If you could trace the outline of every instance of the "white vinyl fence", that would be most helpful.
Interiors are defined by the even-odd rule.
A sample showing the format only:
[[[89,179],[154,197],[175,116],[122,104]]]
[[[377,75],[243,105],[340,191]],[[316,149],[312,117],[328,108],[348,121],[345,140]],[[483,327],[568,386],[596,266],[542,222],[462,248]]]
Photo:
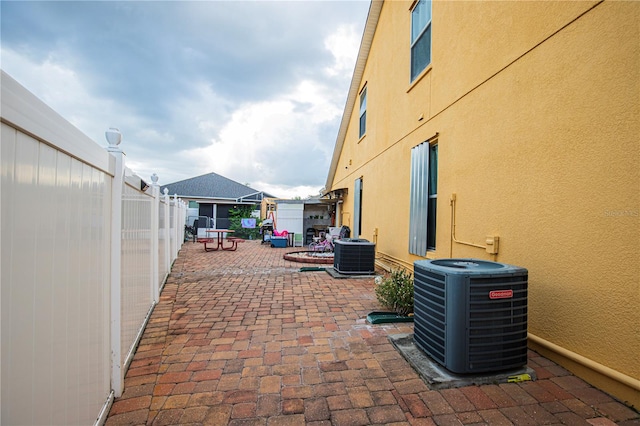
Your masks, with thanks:
[[[1,365],[0,424],[86,425],[103,423],[113,398],[121,395],[126,369],[183,241],[186,206],[181,200],[160,194],[157,175],[149,187],[126,167],[124,154],[115,142],[105,150],[79,131],[2,71],[1,78],[1,252]]]

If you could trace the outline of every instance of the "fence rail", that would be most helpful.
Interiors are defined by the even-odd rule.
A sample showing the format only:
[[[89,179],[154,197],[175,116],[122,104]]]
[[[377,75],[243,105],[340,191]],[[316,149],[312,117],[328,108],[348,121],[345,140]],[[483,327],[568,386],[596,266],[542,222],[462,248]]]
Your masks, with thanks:
[[[159,298],[159,293],[182,244],[186,205],[175,196],[160,194],[157,176],[152,177],[153,184],[144,192],[140,180],[126,168],[125,156],[115,143],[106,150],[87,137],[2,71],[1,81],[1,359],[0,424],[101,424],[110,404],[123,390],[123,378],[145,324]]]

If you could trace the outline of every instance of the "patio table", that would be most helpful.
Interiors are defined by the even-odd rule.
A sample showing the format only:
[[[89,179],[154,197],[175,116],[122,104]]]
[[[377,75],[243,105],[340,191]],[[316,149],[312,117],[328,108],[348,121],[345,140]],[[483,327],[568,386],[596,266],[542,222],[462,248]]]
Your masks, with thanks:
[[[234,230],[224,229],[207,229],[205,232],[208,234],[216,234],[215,240],[213,237],[202,240],[204,247],[205,251],[216,251],[220,249],[228,251],[235,251],[237,248],[237,239],[229,240],[231,245],[227,246],[224,245],[224,233],[229,234],[235,232]],[[215,247],[207,247],[208,242],[210,244],[215,244]]]

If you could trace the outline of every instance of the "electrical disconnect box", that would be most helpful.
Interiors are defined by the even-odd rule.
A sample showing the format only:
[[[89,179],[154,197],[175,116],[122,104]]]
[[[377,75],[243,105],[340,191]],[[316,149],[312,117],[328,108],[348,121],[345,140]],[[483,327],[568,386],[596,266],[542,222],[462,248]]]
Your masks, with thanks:
[[[498,254],[499,244],[499,238],[500,237],[491,235],[486,237],[486,252],[490,254]]]

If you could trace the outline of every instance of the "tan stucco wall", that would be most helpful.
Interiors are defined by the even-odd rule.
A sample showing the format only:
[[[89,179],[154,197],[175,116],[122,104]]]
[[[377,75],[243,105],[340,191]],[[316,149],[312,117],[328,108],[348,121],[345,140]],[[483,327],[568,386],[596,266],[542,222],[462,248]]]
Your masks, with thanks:
[[[376,241],[380,257],[390,257],[409,266],[417,257],[408,254],[410,149],[438,133],[439,151],[437,249],[427,257],[475,257],[520,265],[529,269],[529,333],[636,380],[640,380],[640,128],[640,2],[433,2],[432,65],[417,83],[409,84],[409,1],[384,3],[361,85],[367,84],[367,135],[359,142],[357,102],[331,187],[350,189],[343,205],[345,225],[353,226],[353,180],[363,176],[363,210],[362,237]],[[500,252],[495,258],[482,249],[451,242],[451,196],[456,193],[456,239],[484,246],[485,236],[493,234],[500,236]],[[613,385],[588,372],[582,372],[585,379],[640,407],[640,393],[628,386]]]

